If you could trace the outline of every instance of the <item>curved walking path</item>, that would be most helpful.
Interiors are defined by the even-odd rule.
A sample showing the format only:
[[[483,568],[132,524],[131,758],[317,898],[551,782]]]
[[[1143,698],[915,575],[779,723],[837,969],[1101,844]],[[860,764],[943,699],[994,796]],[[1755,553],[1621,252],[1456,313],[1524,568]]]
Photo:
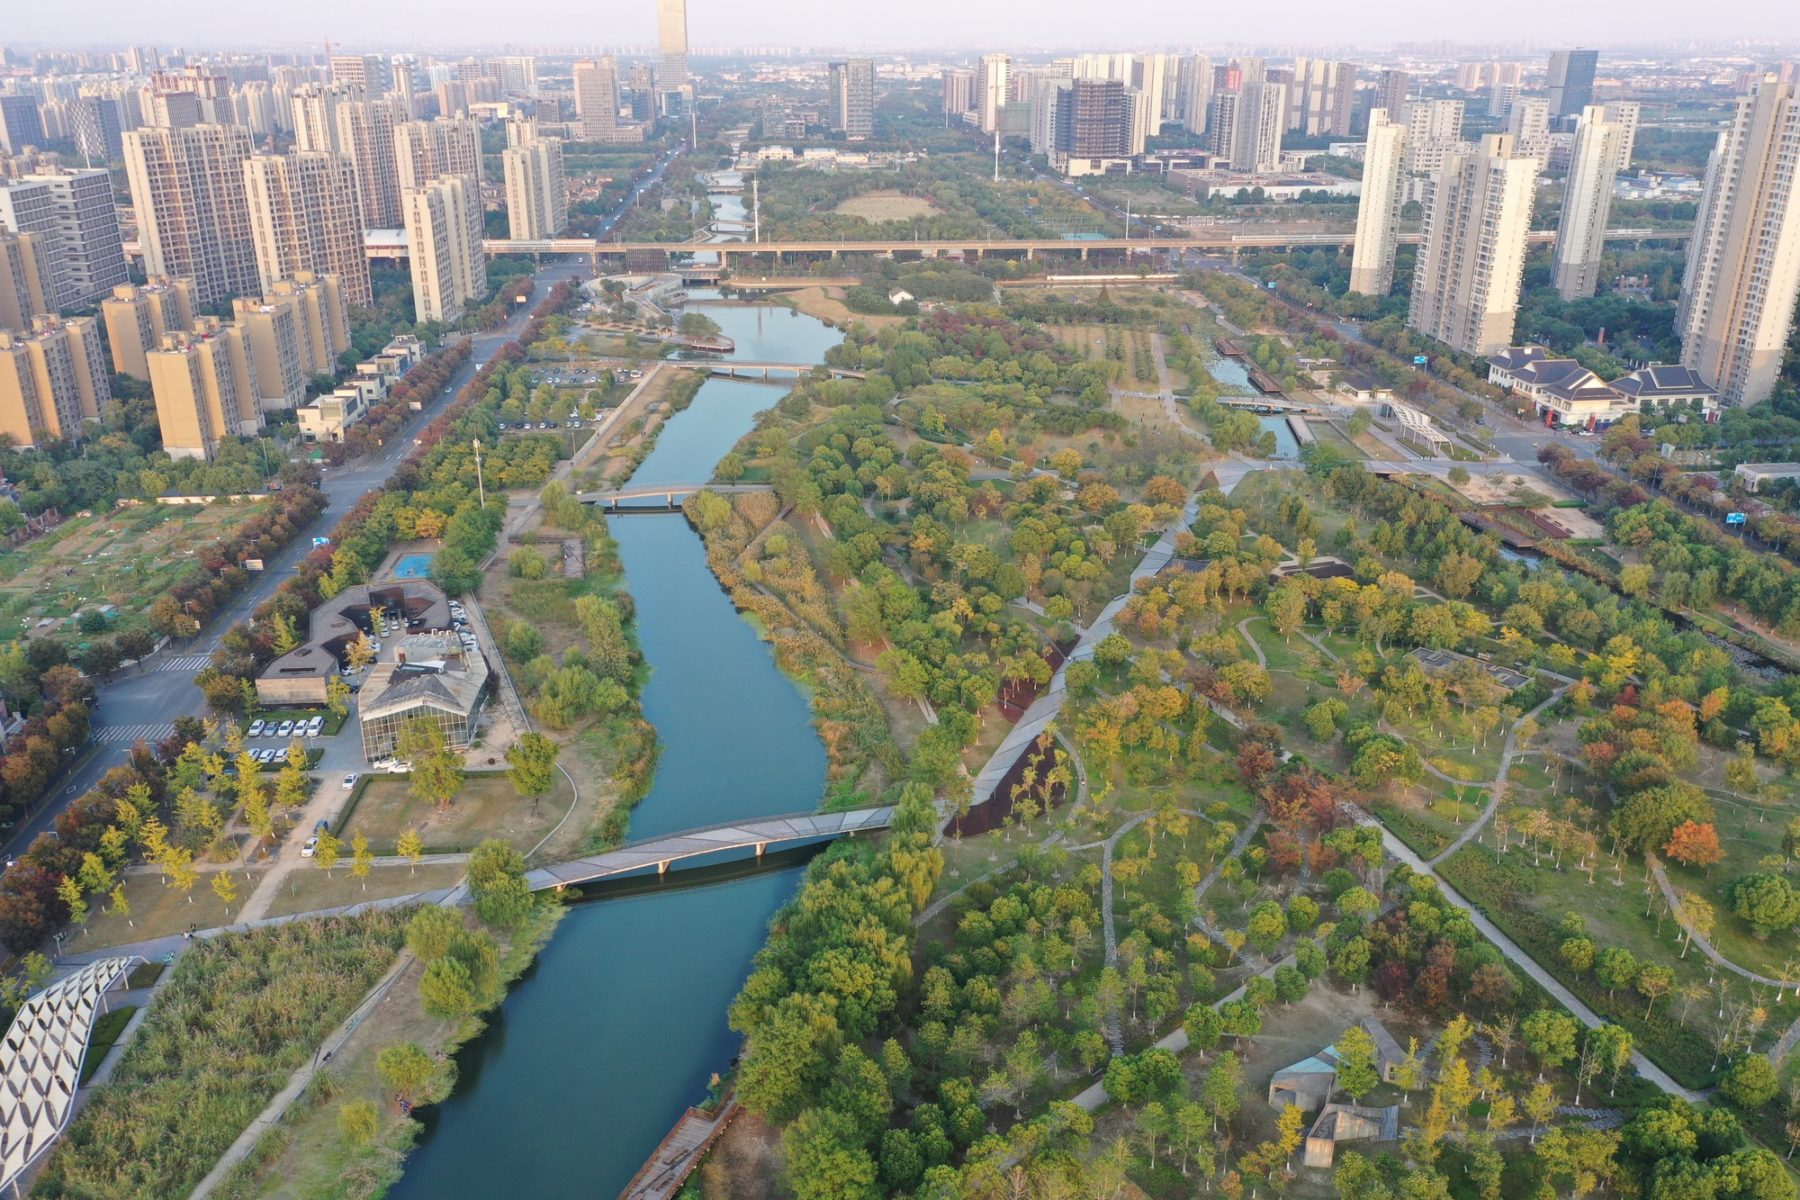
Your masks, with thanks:
[[[1213,927],[1199,914],[1201,899],[1221,875],[1226,863],[1234,861],[1241,856],[1265,820],[1265,812],[1259,807],[1253,811],[1245,827],[1213,868],[1194,888],[1194,901],[1197,915],[1192,919],[1195,927],[1214,941],[1224,945],[1223,933]]]
[[[1491,783],[1474,785],[1491,788],[1489,802],[1478,817],[1468,825],[1448,847],[1429,861],[1433,867],[1447,860],[1480,834],[1505,798],[1507,780],[1512,764],[1521,751],[1517,745],[1518,729],[1527,720],[1534,720],[1560,699],[1567,687],[1557,689],[1545,700],[1513,724],[1507,733],[1496,777]]]
[[[1238,623],[1235,628],[1242,638],[1249,646],[1259,666],[1267,671],[1268,663],[1267,657],[1259,642],[1249,631],[1248,626],[1259,617],[1253,616],[1246,618]]]
[[[1742,966],[1725,957],[1706,937],[1695,930],[1681,917],[1679,898],[1660,861],[1653,853],[1646,853],[1646,862],[1674,917],[1690,940],[1713,963],[1754,983],[1779,989],[1795,988],[1800,991],[1800,983],[1767,977]],[[1795,1030],[1790,1030],[1782,1039],[1786,1042]]]

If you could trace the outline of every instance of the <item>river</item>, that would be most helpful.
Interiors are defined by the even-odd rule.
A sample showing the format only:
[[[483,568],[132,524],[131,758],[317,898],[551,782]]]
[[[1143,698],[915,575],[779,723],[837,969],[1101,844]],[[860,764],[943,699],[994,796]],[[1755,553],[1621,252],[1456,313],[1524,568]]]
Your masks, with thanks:
[[[711,1073],[725,1069],[738,1044],[725,1015],[775,912],[794,892],[803,868],[790,859],[758,872],[703,873],[701,886],[648,885],[576,906],[484,1031],[458,1058],[461,1080],[449,1101],[425,1113],[427,1132],[390,1195],[398,1200],[472,1200],[494,1196],[589,1197],[612,1200],[687,1106],[703,1098]],[[653,673],[643,695],[644,714],[657,728],[663,750],[652,789],[631,816],[633,838],[719,822],[814,809],[823,793],[827,763],[805,700],[732,605],[706,564],[701,540],[679,515],[632,515],[611,519],[637,612],[637,634]],[[713,466],[784,392],[768,385],[716,379],[706,382],[688,409],[672,417],[633,481],[674,482],[710,478]],[[749,361],[817,362],[841,336],[821,323],[779,307],[707,303],[691,306],[713,317]]]

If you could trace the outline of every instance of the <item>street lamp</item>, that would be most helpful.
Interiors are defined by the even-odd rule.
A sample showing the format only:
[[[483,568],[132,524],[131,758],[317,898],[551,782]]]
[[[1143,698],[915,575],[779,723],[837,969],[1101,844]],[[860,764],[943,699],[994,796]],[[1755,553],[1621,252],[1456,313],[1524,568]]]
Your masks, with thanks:
[[[485,490],[482,472],[481,453],[481,444],[478,438],[473,438],[472,443],[474,451],[478,478],[478,488],[480,499],[480,507],[485,510]]]

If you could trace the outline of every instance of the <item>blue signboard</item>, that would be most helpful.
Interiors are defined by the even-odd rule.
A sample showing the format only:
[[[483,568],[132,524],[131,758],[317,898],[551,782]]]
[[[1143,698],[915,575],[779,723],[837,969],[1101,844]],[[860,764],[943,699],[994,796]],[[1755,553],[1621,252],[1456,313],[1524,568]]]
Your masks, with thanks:
[[[331,539],[328,537],[312,537],[312,547],[317,548],[327,546],[331,544]]]
[[[1743,526],[1746,522],[1746,514],[1742,512],[1734,512],[1726,514],[1725,523],[1728,526]]]
[[[1422,355],[1415,355],[1412,360],[1414,365],[1419,366],[1427,365],[1428,361],[1428,356]]]

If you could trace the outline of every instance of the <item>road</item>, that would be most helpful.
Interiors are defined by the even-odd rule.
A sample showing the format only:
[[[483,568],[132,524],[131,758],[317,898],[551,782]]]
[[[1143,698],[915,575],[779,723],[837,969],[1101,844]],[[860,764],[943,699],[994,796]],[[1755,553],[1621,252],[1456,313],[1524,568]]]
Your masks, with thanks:
[[[421,414],[415,414],[391,442],[375,454],[325,472],[321,484],[329,506],[290,546],[269,561],[264,572],[195,637],[100,688],[90,744],[80,751],[79,767],[64,777],[57,793],[35,816],[19,825],[3,847],[9,859],[47,829],[70,802],[94,786],[106,770],[124,763],[134,742],[168,735],[177,716],[204,716],[205,702],[193,682],[195,656],[210,654],[227,631],[266,601],[312,549],[311,537],[326,535],[367,492],[384,484],[401,458],[413,448],[413,436],[437,415],[462,386],[509,341],[516,337],[529,318],[530,305],[522,307],[500,330],[474,336],[471,358]],[[544,288],[586,274],[583,265],[565,263],[544,268],[536,277]]]

